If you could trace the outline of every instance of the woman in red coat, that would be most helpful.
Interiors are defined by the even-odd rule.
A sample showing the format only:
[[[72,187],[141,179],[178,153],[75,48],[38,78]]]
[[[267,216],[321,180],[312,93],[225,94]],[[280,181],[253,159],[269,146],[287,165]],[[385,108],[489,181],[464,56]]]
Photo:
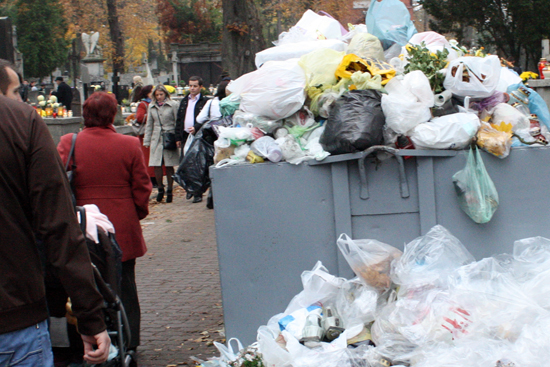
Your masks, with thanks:
[[[117,112],[117,102],[113,95],[102,92],[95,92],[83,104],[84,130],[77,135],[74,153],[75,174],[74,187],[77,205],[94,204],[105,214],[114,225],[116,238],[123,252],[122,259],[123,263],[121,289],[121,298],[129,318],[131,334],[130,349],[135,349],[139,344],[140,311],[135,280],[135,259],[144,255],[147,251],[141,228],[140,221],[148,215],[148,203],[152,188],[145,164],[139,138],[118,134],[112,124]],[[62,136],[57,150],[66,163],[71,147],[73,133]]]

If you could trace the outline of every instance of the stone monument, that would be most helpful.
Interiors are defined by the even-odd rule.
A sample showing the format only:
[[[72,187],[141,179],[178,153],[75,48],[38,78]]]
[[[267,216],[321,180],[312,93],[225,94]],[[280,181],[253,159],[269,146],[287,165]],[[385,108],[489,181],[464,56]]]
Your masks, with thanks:
[[[83,74],[89,75],[90,82],[100,82],[105,81],[104,76],[105,73],[103,63],[107,60],[103,57],[101,48],[98,44],[100,33],[98,32],[90,32],[90,34],[82,33],[82,42],[86,51],[86,56],[82,60],[83,66],[88,70],[83,70]]]

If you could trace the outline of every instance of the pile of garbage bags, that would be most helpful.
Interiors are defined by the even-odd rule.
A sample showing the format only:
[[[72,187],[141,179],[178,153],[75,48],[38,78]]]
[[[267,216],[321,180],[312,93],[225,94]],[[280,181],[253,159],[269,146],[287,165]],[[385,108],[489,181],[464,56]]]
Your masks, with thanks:
[[[550,338],[547,332],[550,320],[550,239],[536,237],[515,241],[512,255],[504,254],[476,261],[459,240],[439,224],[422,236],[405,245],[403,251],[375,240],[353,240],[343,233],[336,243],[357,277],[346,279],[332,275],[319,261],[312,270],[302,273],[303,291],[294,297],[284,312],[273,317],[258,329],[257,342],[247,348],[232,340],[227,346],[216,343],[222,356],[201,362],[203,366],[335,367],[366,367],[399,366],[428,367],[524,367],[545,366],[550,357]]]
[[[464,149],[473,143],[499,158],[508,157],[512,146],[545,146],[549,140],[550,115],[546,103],[536,92],[523,84],[521,78],[512,70],[502,65],[497,56],[485,54],[483,49],[468,51],[456,42],[434,32],[417,33],[404,4],[398,0],[385,0],[372,3],[367,14],[365,24],[349,25],[347,29],[327,14],[317,14],[309,9],[294,27],[280,35],[274,46],[256,54],[256,70],[231,82],[227,88],[231,94],[220,102],[223,116],[232,116],[232,124],[217,132],[219,137],[215,144],[214,162],[220,166],[230,164],[286,161],[296,164],[312,159],[322,160],[330,155],[360,152],[374,145],[386,145],[399,148],[406,148],[399,143],[405,141],[407,149]]]

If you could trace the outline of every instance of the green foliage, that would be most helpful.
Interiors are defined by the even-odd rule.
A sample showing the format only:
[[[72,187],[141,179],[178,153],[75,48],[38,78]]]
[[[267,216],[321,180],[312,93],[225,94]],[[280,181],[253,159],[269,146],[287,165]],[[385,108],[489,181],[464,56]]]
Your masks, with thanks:
[[[431,29],[440,33],[454,33],[460,42],[464,39],[466,30],[468,26],[474,27],[480,44],[487,45],[494,45],[497,49],[500,56],[512,57],[518,62],[523,51],[526,55],[528,65],[534,66],[540,56],[542,39],[550,35],[550,7],[547,0],[419,0],[428,13],[434,17],[435,21],[430,22]]]
[[[51,74],[56,68],[63,65],[67,60],[69,42],[64,38],[67,31],[67,25],[63,15],[63,9],[58,0],[17,0],[17,22],[18,48],[22,52],[24,59],[24,69],[26,77],[37,77],[41,78]]]
[[[443,89],[443,82],[446,76],[438,71],[446,67],[447,61],[446,61],[449,51],[445,49],[434,54],[427,49],[424,42],[419,46],[407,46],[409,56],[406,59],[410,62],[405,67],[405,73],[408,73],[412,71],[419,70],[425,74],[430,82],[430,86],[435,93],[440,93]]]

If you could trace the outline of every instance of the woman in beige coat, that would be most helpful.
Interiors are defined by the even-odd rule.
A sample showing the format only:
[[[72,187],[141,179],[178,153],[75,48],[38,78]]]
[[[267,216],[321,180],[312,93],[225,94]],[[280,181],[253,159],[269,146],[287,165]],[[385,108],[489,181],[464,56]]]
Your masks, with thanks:
[[[172,202],[173,179],[174,169],[179,163],[179,156],[178,149],[172,150],[164,149],[163,144],[163,132],[174,132],[177,112],[179,107],[177,102],[171,100],[170,95],[166,88],[162,85],[158,85],[154,90],[152,100],[148,108],[147,121],[143,145],[150,148],[149,166],[154,167],[156,179],[158,184],[158,194],[156,198],[158,202],[162,201],[165,192],[163,181],[163,172],[162,165],[165,165],[167,180],[166,203]]]

